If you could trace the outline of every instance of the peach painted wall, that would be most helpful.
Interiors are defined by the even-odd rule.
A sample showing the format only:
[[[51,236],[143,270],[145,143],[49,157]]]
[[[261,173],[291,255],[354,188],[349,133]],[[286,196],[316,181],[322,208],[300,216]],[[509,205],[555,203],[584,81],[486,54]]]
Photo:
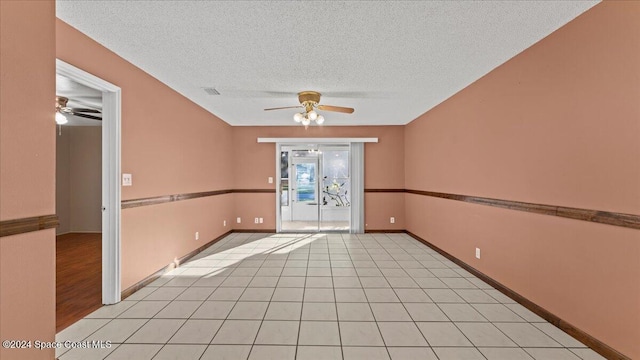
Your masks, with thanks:
[[[55,92],[55,5],[53,1],[0,1],[0,220],[6,220],[45,215],[55,214],[55,130],[53,99]],[[0,340],[15,339],[53,341],[55,334],[55,229],[40,231],[0,238]],[[0,349],[0,359],[50,359],[55,356],[52,350],[20,349]]]
[[[404,158],[404,132],[402,126],[365,126],[333,127],[329,126],[317,127],[312,126],[305,130],[303,126],[289,126],[285,127],[233,127],[234,189],[275,189],[275,184],[268,184],[268,177],[275,177],[275,143],[257,143],[257,137],[269,137],[278,138],[293,137],[379,137],[379,143],[365,143],[365,189],[398,189],[404,187],[404,163],[398,160]],[[367,230],[386,229],[404,229],[404,193],[365,193],[365,221]],[[234,222],[234,229],[275,229],[275,195],[271,193],[263,194],[235,194],[235,216],[243,217],[241,225]],[[264,224],[255,224],[251,221],[256,217],[264,217]],[[392,216],[396,216],[396,224],[390,224],[388,219]]]
[[[132,174],[133,186],[122,188],[122,200],[225,189],[230,189],[233,183],[231,153],[232,127],[138,68],[57,18],[56,23],[56,54],[58,58],[122,88],[122,172]],[[227,231],[221,224],[231,218],[233,207],[225,195],[201,200],[189,200],[122,210],[122,289],[127,288],[166,265]],[[196,241],[194,237],[196,231],[200,232],[200,240]]]
[[[176,260],[209,241],[231,230],[231,223],[233,204],[233,194],[222,195],[148,206],[139,207],[123,210],[127,221],[123,221],[122,233],[128,236],[122,243],[122,263],[127,265],[127,271],[122,273],[122,288],[125,289],[143,279],[164,266]],[[194,241],[194,231],[199,231],[200,240]],[[227,220],[227,227],[223,226],[223,220]]]
[[[640,22],[640,3],[610,1],[598,5],[406,126],[405,168],[406,188],[635,214],[640,214]],[[454,201],[406,194],[406,228],[447,251],[565,320],[632,358],[640,357],[640,231],[606,225],[469,204]],[[474,259],[475,247],[481,247],[482,260]]]

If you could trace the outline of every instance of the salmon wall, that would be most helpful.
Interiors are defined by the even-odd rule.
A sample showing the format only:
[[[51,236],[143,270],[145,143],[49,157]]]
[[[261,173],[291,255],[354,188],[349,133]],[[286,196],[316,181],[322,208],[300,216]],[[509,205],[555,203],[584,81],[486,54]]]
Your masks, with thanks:
[[[274,143],[257,143],[258,137],[275,138],[296,138],[313,137],[318,138],[345,137],[378,137],[379,143],[365,143],[365,189],[401,189],[404,185],[404,163],[398,160],[404,158],[404,131],[402,126],[356,126],[351,127],[311,126],[307,129],[302,126],[289,126],[285,127],[233,127],[234,189],[275,189],[276,169]],[[275,229],[275,193],[235,193],[235,206],[234,229]],[[366,230],[393,229],[404,229],[404,194],[388,192],[365,192],[365,225]],[[251,221],[256,217],[264,217],[264,224],[255,224]],[[388,219],[392,216],[396,218],[395,224],[391,224]],[[268,177],[274,177],[274,184],[268,184]],[[235,217],[241,217],[242,223],[235,223]]]
[[[231,154],[232,127],[106,48],[57,18],[56,23],[56,54],[58,58],[120,87],[122,92],[122,124],[121,166],[122,172],[132,174],[132,187],[122,187],[122,200],[229,189],[233,183]],[[230,220],[233,207],[230,195],[220,195],[206,198],[194,199],[122,210],[122,290],[127,288],[207,242],[230,230],[230,223],[223,227],[223,221]],[[195,232],[199,232],[201,240],[195,240]]]
[[[55,214],[55,159],[56,155],[54,109],[55,77],[55,4],[50,0],[37,1],[0,1],[0,221],[10,220]],[[53,341],[55,334],[55,228],[21,234],[0,237],[0,339]],[[0,351],[0,359],[50,359],[54,357],[53,350],[19,349],[6,349],[2,347]]]
[[[601,3],[412,122],[405,127],[405,183],[407,189],[431,191],[633,214],[640,214],[640,2],[612,2]],[[640,231],[632,229],[491,207],[406,193],[406,228],[448,252],[575,326],[633,359],[640,357]],[[476,246],[481,248],[481,260],[474,257]]]

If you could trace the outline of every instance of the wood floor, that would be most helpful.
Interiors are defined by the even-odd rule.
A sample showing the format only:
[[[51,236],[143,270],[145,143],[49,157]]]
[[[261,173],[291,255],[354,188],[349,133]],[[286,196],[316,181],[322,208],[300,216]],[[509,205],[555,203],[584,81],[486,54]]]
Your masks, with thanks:
[[[102,281],[101,275],[102,269],[101,239],[103,234],[97,233],[70,233],[56,237],[56,332],[59,332],[95,310],[101,307]]]

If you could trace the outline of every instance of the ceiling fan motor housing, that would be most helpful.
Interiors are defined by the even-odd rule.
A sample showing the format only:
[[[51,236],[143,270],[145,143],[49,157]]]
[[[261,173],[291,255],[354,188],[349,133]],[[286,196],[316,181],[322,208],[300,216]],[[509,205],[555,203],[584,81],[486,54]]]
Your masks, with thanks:
[[[298,94],[298,98],[300,103],[302,104],[306,102],[309,102],[317,104],[320,102],[320,98],[321,94],[317,92],[311,91],[303,91]]]
[[[69,99],[66,97],[60,96],[56,96],[56,109],[58,109],[65,108]]]

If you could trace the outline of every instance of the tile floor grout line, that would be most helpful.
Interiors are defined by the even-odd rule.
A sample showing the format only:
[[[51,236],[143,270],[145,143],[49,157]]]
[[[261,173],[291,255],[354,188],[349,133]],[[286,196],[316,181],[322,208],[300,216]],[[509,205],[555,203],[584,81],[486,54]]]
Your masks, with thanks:
[[[503,331],[499,327],[495,326],[495,323],[504,323],[502,322],[495,322],[491,321],[485,316],[476,309],[473,305],[478,303],[470,303],[467,299],[462,296],[457,290],[463,290],[467,288],[453,288],[449,286],[446,282],[445,285],[464,301],[464,304],[468,305],[477,312],[480,316],[486,320],[485,322],[480,322],[466,321],[472,323],[486,323],[490,324],[502,334],[515,344],[517,348],[524,349],[511,337]],[[480,351],[479,347],[474,344],[463,331],[459,327],[456,323],[461,323],[462,321],[457,322],[453,320],[444,312],[439,303],[435,302],[434,303],[450,320],[450,321],[480,353],[484,356],[484,354]],[[472,283],[476,289],[473,290],[479,290],[491,297],[491,295],[486,293],[483,289]],[[498,299],[494,299],[498,303],[479,303],[480,304],[495,304],[504,305]],[[470,282],[467,277],[461,276],[452,278],[461,278],[466,280]],[[523,319],[525,323],[535,327],[535,326],[525,319]],[[556,340],[547,335],[551,340],[557,343]],[[436,277],[442,281],[441,278],[434,274]],[[517,313],[516,316],[520,317]]]
[[[229,318],[229,317],[248,288],[248,286],[255,277],[255,273],[251,281],[249,281],[233,306],[227,315],[219,330],[218,331],[222,328]],[[255,343],[256,340],[261,328],[263,320],[261,320],[260,324],[257,330],[252,343],[251,342],[251,347],[248,354],[247,355],[247,359],[250,357],[254,347]],[[210,345],[215,339],[216,333],[210,342]],[[264,264],[265,259],[261,264],[261,265]],[[251,237],[250,235],[249,240]],[[244,261],[244,259],[241,260]]]
[[[418,326],[418,325],[411,314],[406,307],[404,303],[398,294],[395,289],[388,280],[385,274],[380,269],[377,263],[374,261],[377,269],[381,272],[382,276],[385,280],[390,286],[390,288],[398,299],[403,308],[407,313],[410,318],[411,318],[412,322],[420,334],[423,338],[430,349],[433,348],[426,337],[422,332]],[[419,284],[415,281],[413,277],[409,276],[409,277],[415,284],[419,286]],[[422,288],[418,287],[426,296],[430,298]],[[399,264],[398,264],[407,275],[409,275],[403,267]],[[435,352],[435,351],[431,350],[438,360],[439,358]],[[394,260],[396,263],[398,262]],[[375,318],[375,313],[374,316]]]
[[[341,331],[340,324],[340,320],[338,312],[337,302],[337,298],[335,288],[335,284],[333,274],[333,268],[331,265],[331,253],[328,248],[329,268],[331,276],[332,289],[334,297],[334,305],[336,313],[336,322],[338,330],[338,337],[340,345],[340,353],[343,360],[344,358],[344,352]],[[341,235],[342,241],[343,245],[344,244],[344,240]]]
[[[339,234],[340,239],[327,234],[322,234],[320,246],[315,247],[314,244],[318,244],[317,240],[312,240],[297,248],[291,248],[300,235],[308,240],[311,235],[305,235],[297,234],[293,239],[279,240],[272,243],[268,240],[271,236],[262,234],[251,234],[247,236],[230,236],[206,249],[203,253],[214,255],[225,251],[232,250],[224,258],[241,256],[241,259],[227,259],[233,263],[227,263],[221,268],[217,267],[220,263],[202,266],[184,266],[184,270],[176,274],[169,280],[156,287],[150,286],[153,290],[140,299],[132,300],[133,304],[110,318],[105,317],[87,318],[93,320],[106,320],[106,322],[85,336],[84,339],[88,338],[110,324],[115,320],[146,320],[120,343],[116,344],[113,351],[105,356],[112,358],[114,353],[123,345],[159,345],[158,350],[151,356],[156,357],[170,345],[189,345],[180,343],[168,344],[171,340],[186,324],[190,320],[217,320],[222,322],[208,344],[197,344],[205,348],[199,358],[203,358],[215,338],[224,324],[228,320],[231,313],[237,306],[239,302],[266,302],[267,306],[261,320],[247,357],[252,354],[259,333],[266,318],[266,314],[272,303],[278,285],[289,260],[296,261],[304,260],[306,262],[303,287],[302,288],[302,298],[299,303],[301,307],[298,328],[296,347],[294,354],[297,358],[299,344],[301,325],[303,321],[316,322],[325,320],[303,320],[304,303],[318,303],[314,301],[306,301],[306,289],[316,289],[307,287],[310,276],[309,272],[312,256],[326,254],[328,261],[327,265],[319,263],[317,269],[328,269],[328,276],[331,280],[331,288],[321,287],[317,289],[331,289],[333,293],[333,301],[336,314],[336,322],[338,326],[338,335],[340,343],[341,353],[344,357],[344,348],[359,347],[359,346],[343,345],[340,326],[341,321],[338,312],[335,281],[338,277],[334,276],[334,267],[333,261],[342,261],[349,259],[351,266],[346,268],[352,269],[361,288],[344,287],[338,289],[360,289],[363,293],[382,339],[383,344],[389,356],[392,356],[380,329],[380,322],[373,311],[372,305],[365,289],[390,289],[408,315],[415,327],[417,327],[417,322],[408,310],[407,305],[410,301],[401,301],[398,291],[404,289],[414,289],[422,291],[428,299],[432,300],[432,304],[443,313],[446,320],[442,323],[450,323],[470,342],[471,346],[462,348],[474,349],[483,357],[487,356],[479,349],[493,348],[518,349],[528,355],[533,356],[527,349],[558,349],[579,357],[584,357],[572,350],[589,349],[588,347],[568,347],[559,341],[553,336],[548,334],[536,325],[550,323],[546,321],[538,322],[524,317],[508,306],[513,303],[504,303],[487,291],[495,288],[484,288],[473,280],[478,277],[469,277],[457,270],[465,271],[444,258],[435,256],[432,249],[423,244],[413,245],[414,239],[401,236],[391,236],[387,234],[381,234],[376,236],[368,235],[357,236],[349,235],[347,240],[344,234]],[[415,269],[425,270],[446,286],[442,288],[450,291],[458,297],[462,302],[455,302],[450,304],[464,304],[480,315],[480,318],[486,321],[453,321],[449,315],[443,311],[441,306],[450,303],[433,301],[431,297],[419,283],[417,287],[394,287],[389,278],[405,278],[415,282],[418,277],[409,271],[414,267],[405,268],[404,266],[415,266],[409,263],[400,263],[403,261],[415,261],[421,266]],[[207,301],[215,304],[216,300],[211,299],[214,293],[220,289],[229,288],[235,288],[221,286],[236,270],[243,269],[257,269],[252,276],[245,276],[250,278],[247,284],[242,287],[242,291],[233,302],[233,306],[227,313],[224,319],[201,319],[192,317]],[[458,325],[463,323],[476,324],[490,324],[516,345],[515,347],[501,346],[476,346],[462,330]],[[179,320],[183,321],[177,329],[165,343],[147,343],[127,342],[152,320]],[[528,324],[558,346],[536,346],[522,347],[495,324]],[[274,267],[279,270],[279,276],[270,276],[268,271],[262,276],[257,276],[264,267],[269,255],[264,252],[280,247],[285,244],[285,248],[289,247],[284,264]],[[510,321],[491,321],[474,306],[481,304],[495,304],[507,310],[523,321],[514,322]],[[181,302],[194,302],[200,301],[199,305],[191,312],[187,318],[182,317],[174,318],[156,318],[156,316],[173,304]],[[139,318],[119,318],[137,304],[142,305],[148,301],[168,301],[149,317]],[[217,286],[203,287],[194,286],[198,281],[208,275],[212,271],[216,271],[222,269],[231,271]],[[366,273],[368,268],[377,270],[380,274],[374,274],[374,277],[382,277],[388,286],[374,286],[365,288],[362,283],[363,279],[372,276],[361,276],[357,269],[361,269],[361,273]],[[170,282],[179,277],[184,272],[196,273],[207,270],[187,270],[192,269],[208,269],[209,273],[200,275],[186,286],[166,286]],[[274,289],[268,301],[258,299],[241,301],[241,297],[250,289],[262,289],[264,288]],[[177,295],[170,300],[146,300],[154,293],[163,288],[168,289],[176,287],[185,287]],[[211,292],[206,298],[193,300],[179,300],[178,298],[190,290],[196,288],[212,288]],[[486,302],[481,297],[479,302],[460,294],[466,289],[479,291],[497,302]],[[279,278],[274,286],[261,286],[257,282],[255,286],[250,286],[256,279],[264,276]],[[467,288],[455,287],[455,281],[443,281],[443,279],[454,279],[462,279],[468,282],[473,286]],[[442,264],[443,268],[428,268],[423,261],[436,261]],[[252,263],[243,267],[242,263],[248,260],[260,260],[259,267]],[[312,277],[326,278],[324,270],[317,270],[318,274],[314,274]],[[434,349],[419,328],[417,329],[425,340],[428,348]],[[243,249],[237,253],[232,251],[249,244],[251,250]],[[387,264],[381,261],[393,261],[393,267],[380,267]],[[397,274],[396,269],[401,270],[404,275],[394,276],[389,274]],[[455,271],[458,276],[451,276],[445,270]],[[312,261],[325,261],[323,256],[319,256]],[[435,348],[461,348],[455,346],[439,346]],[[426,254],[435,260],[419,260],[419,258],[426,258]],[[409,348],[423,348],[423,346],[401,346]],[[420,250],[420,254],[415,254],[410,251],[414,249]],[[262,241],[272,245],[269,246],[260,246]],[[429,269],[444,269],[434,273]],[[261,344],[269,346],[280,346],[280,344]],[[244,276],[241,271],[237,271],[238,276]],[[191,261],[206,259],[206,256]],[[332,347],[335,345],[315,345]],[[426,321],[432,323],[437,323],[440,321]],[[371,322],[362,320],[353,322]],[[426,304],[420,301],[415,304]],[[59,356],[64,357],[67,351]],[[286,320],[272,320],[276,321],[288,321]],[[298,286],[291,289],[299,289]],[[437,353],[433,352],[438,359]],[[334,259],[335,256],[341,260]],[[408,323],[410,321],[399,321]],[[342,274],[349,274],[349,271]],[[319,303],[326,303],[321,300]],[[301,253],[300,249],[304,249]]]
[[[229,316],[239,301],[240,298],[244,292],[244,291],[239,295],[237,300],[231,300],[235,303],[234,304],[226,315],[225,314],[225,319],[222,319],[222,322],[209,341],[205,350],[201,355],[199,359],[201,359],[210,347],[215,346],[216,345],[212,343],[215,338],[222,328],[228,319]],[[220,284],[209,296],[208,299],[211,298],[217,289],[221,287],[221,286],[226,280],[233,272],[233,270]],[[247,359],[248,357],[250,352],[247,355]],[[228,301],[226,300],[221,300],[224,301]],[[245,287],[246,291],[247,287]]]
[[[269,306],[267,306],[267,309],[265,309],[265,314],[263,314],[262,319],[260,322],[260,326],[259,326],[255,336],[252,345],[251,343],[251,348],[248,357],[250,357],[253,351],[256,344],[257,339],[263,324],[265,320],[264,319],[265,316]],[[290,251],[288,252],[287,253],[287,257],[286,257],[284,266],[278,281],[273,289],[274,289],[272,293],[269,301],[269,305],[270,305],[272,299],[276,289],[281,277],[287,262],[289,259],[291,255],[291,251]],[[298,325],[298,335],[299,337],[300,327],[300,322]],[[306,281],[306,269],[305,271],[305,283]],[[297,342],[296,344],[296,355],[297,353]],[[294,237],[294,240],[298,238]],[[303,298],[304,296],[304,291],[303,293]],[[287,245],[290,246],[294,246],[292,245]],[[301,312],[302,314],[302,309]]]
[[[486,360],[486,357],[478,348],[474,343],[456,324],[450,317],[440,306],[437,302],[434,302],[434,303],[440,310],[449,320],[454,327],[466,338],[476,351],[481,354],[481,356],[485,358]],[[438,279],[446,285],[448,289],[452,290],[455,293],[465,302],[463,303],[469,306],[477,312],[467,300],[459,294],[458,293],[455,289],[450,287],[450,285],[441,280],[442,279],[435,274],[434,274],[436,277]],[[480,313],[478,312],[479,315],[490,323],[489,320]],[[474,283],[473,285],[477,288]],[[410,316],[411,316],[410,312],[409,315]],[[426,338],[425,336],[425,340],[427,340]],[[424,266],[423,264],[420,265]],[[421,331],[420,331],[421,333],[423,332]],[[395,293],[395,288],[394,291]],[[424,333],[423,336],[424,338]]]
[[[412,320],[414,324],[429,346],[430,348],[434,348],[433,347],[429,342],[425,335],[422,332],[408,310],[407,311],[406,307],[402,301],[400,301],[403,306]],[[455,327],[455,324],[451,318],[441,309],[437,302],[434,301],[435,306],[446,316],[450,323],[452,323]],[[484,355],[477,349],[473,343],[461,330],[456,327],[465,337],[469,343],[473,345],[473,346],[484,358]],[[420,289],[429,297],[428,295],[420,285],[416,283],[419,287],[418,288]],[[397,295],[395,288],[391,287],[392,291]],[[452,290],[454,290],[449,287],[449,285],[443,282],[447,287],[448,289]],[[436,357],[439,359],[439,357],[436,352],[432,350]],[[438,280],[442,281],[438,276],[434,274]],[[383,276],[387,282],[388,282],[387,278],[386,278],[383,273]],[[416,261],[414,257],[410,254],[407,255],[410,255]],[[415,282],[414,278],[412,277],[411,277],[414,282]],[[421,266],[424,267],[424,265],[420,263]]]
[[[375,323],[383,343],[388,356],[391,360],[391,354],[389,350],[385,339],[383,335],[377,320],[370,301],[366,291],[365,292],[364,285],[363,286],[363,292],[365,295],[366,300],[367,298],[367,303],[374,319]],[[358,272],[354,264],[354,268],[358,277],[359,282],[362,284],[359,273]],[[374,240],[379,244],[376,238],[372,239]],[[384,249],[385,251],[386,253],[386,249]],[[371,255],[369,252],[369,256]]]
[[[298,331],[296,341],[296,347],[294,359],[296,359],[298,354],[298,348],[300,345],[300,335],[302,328],[302,324],[305,305],[305,301],[304,301],[306,293],[306,286],[308,275],[309,264],[309,260],[307,257],[307,264],[305,272],[305,278],[303,286],[302,295],[300,314],[300,319],[298,327]],[[311,244],[313,243],[309,243],[309,254],[310,256]]]
[[[481,354],[482,357],[486,359],[486,357],[477,347],[469,338],[455,323],[446,312],[442,309],[438,303],[434,301],[434,303],[439,310],[448,318],[450,323],[462,334],[477,352]],[[435,274],[436,278],[438,279],[447,286],[448,289],[451,290],[464,301],[464,304],[471,306],[467,301],[466,299],[461,296],[452,288],[448,284],[443,281]],[[488,321],[483,315],[478,312],[484,319]],[[434,354],[439,358],[439,357],[435,351],[434,350]],[[421,264],[421,265],[425,266],[422,264]],[[424,338],[424,333],[423,336]],[[425,339],[426,341],[426,336]]]
[[[455,322],[442,310],[439,303],[435,302],[434,303],[450,320],[450,321],[470,342],[482,355],[486,357],[480,350],[480,348],[487,348],[487,346],[476,346],[459,327],[456,323],[486,323],[490,324],[508,339],[513,342],[516,346],[511,348],[518,348],[527,351],[522,347],[516,341],[501,329],[494,324],[499,323],[506,323],[504,322],[495,322],[490,320],[484,315],[477,310],[474,304],[496,304],[501,305],[512,311],[512,310],[507,307],[498,299],[496,299],[485,291],[485,289],[479,287],[475,284],[468,280],[469,278],[462,276],[456,277],[442,277],[445,278],[461,278],[468,281],[474,285],[474,290],[478,290],[481,291],[497,302],[495,303],[471,303],[456,290],[464,290],[467,288],[452,288],[449,284],[445,283],[445,285],[464,301],[464,304],[468,305],[487,321],[485,322],[461,321]],[[535,327],[533,324],[525,319],[522,319],[524,322],[506,322],[509,323],[525,323]],[[563,346],[550,336],[545,333],[545,335],[555,342]],[[459,267],[455,268],[447,268],[454,270],[465,270]],[[521,318],[519,314],[514,313],[517,317]],[[470,279],[478,279],[476,276]],[[434,274],[439,279],[443,279],[441,278]]]

